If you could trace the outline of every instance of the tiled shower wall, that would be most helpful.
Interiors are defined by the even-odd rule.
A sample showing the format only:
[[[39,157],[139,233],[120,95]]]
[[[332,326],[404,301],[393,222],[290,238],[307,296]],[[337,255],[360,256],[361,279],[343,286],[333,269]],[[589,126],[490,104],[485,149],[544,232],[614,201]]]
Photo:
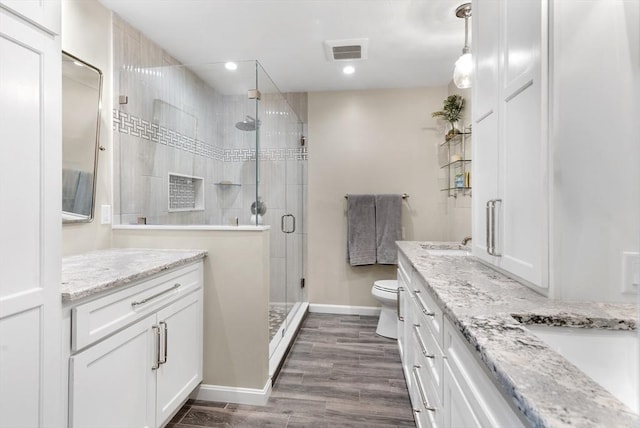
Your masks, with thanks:
[[[179,64],[176,60],[135,29],[116,16],[114,20],[114,69],[116,74],[114,95],[115,185],[114,211],[119,224],[133,224],[143,216],[148,224],[201,224],[220,225],[235,224],[236,216],[240,224],[251,224],[250,207],[256,197],[256,174],[255,133],[239,131],[234,125],[256,110],[253,102],[244,95],[222,95],[185,67],[159,67]],[[306,159],[306,148],[299,148],[297,121],[280,94],[265,94],[260,102],[259,113],[261,122],[259,164],[261,182],[260,193],[268,208],[284,210],[285,174],[284,164],[288,160]],[[204,178],[204,211],[168,212],[168,173],[200,177]],[[159,114],[158,104],[173,110],[173,115]],[[127,97],[127,104],[118,104],[121,94]],[[229,181],[235,185],[215,184]]]

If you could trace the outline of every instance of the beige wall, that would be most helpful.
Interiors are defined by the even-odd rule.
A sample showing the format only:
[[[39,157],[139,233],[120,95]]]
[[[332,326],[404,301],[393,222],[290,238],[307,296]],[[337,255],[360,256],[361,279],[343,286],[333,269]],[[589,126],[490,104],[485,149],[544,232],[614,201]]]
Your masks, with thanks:
[[[99,153],[96,200],[93,223],[65,224],[63,227],[63,255],[76,254],[92,250],[110,247],[111,225],[100,225],[100,205],[111,205],[112,193],[112,107],[111,18],[111,12],[95,0],[62,0],[62,49],[100,69],[103,73],[102,111],[100,127],[100,143],[106,150]]]
[[[403,224],[406,240],[442,240],[447,238],[447,222],[441,201],[437,147],[442,138],[430,113],[441,108],[442,100],[448,95],[447,87],[332,92],[309,93],[308,117],[309,153],[308,252],[309,303],[363,306],[377,306],[376,300],[371,297],[370,291],[374,280],[395,278],[395,266],[372,266],[350,267],[346,261],[346,193],[409,193],[410,197],[403,207]]]
[[[443,207],[446,213],[447,229],[447,235],[446,240],[451,241],[460,241],[464,238],[471,235],[472,230],[471,217],[471,195],[460,193],[456,198],[448,197],[446,192],[441,192]],[[471,89],[458,89],[452,81],[448,87],[448,95],[459,94],[465,99],[465,106],[462,117],[462,126],[467,128],[471,123]],[[467,158],[471,158],[470,138],[467,150]],[[473,177],[471,177],[471,185],[473,188]]]
[[[209,251],[204,263],[204,384],[259,389],[263,389],[268,379],[269,347],[268,314],[269,242],[269,231],[201,231],[113,230],[113,247],[176,248],[203,249]]]

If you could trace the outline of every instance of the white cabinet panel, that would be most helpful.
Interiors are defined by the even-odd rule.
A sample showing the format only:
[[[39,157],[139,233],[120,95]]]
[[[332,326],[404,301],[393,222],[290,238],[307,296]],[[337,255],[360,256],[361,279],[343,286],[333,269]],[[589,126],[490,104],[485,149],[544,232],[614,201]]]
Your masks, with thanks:
[[[40,381],[41,374],[40,359],[42,353],[39,328],[41,312],[38,307],[28,311],[16,314],[0,319],[0,426],[16,428],[40,426],[41,413],[38,408]]]
[[[60,1],[54,0],[0,0],[0,5],[11,10],[26,20],[35,24],[52,34],[60,34],[61,5]]]
[[[155,373],[152,368],[156,359],[157,338],[152,329],[156,317],[151,316],[96,345],[70,358],[70,428],[119,428],[123,427],[140,428],[150,428],[155,426]]]
[[[547,229],[545,179],[546,175],[545,162],[546,151],[544,147],[541,132],[541,94],[538,77],[529,86],[506,103],[503,111],[505,135],[503,153],[504,158],[503,167],[504,175],[500,209],[502,231],[497,250],[502,254],[500,267],[522,278],[539,286],[545,286],[549,283],[544,274],[546,263],[543,254],[548,247]]]
[[[452,373],[448,363],[445,362],[444,375],[445,393],[444,391],[446,409],[444,417],[445,419],[445,426],[452,427],[462,427],[469,428],[481,426],[465,394]]]
[[[531,74],[537,74],[536,70],[540,63],[541,14],[542,0],[519,0],[517,1],[504,1],[504,18],[503,22],[504,30],[503,36],[504,54],[504,65],[503,80],[505,98],[509,98],[534,78]]]
[[[202,288],[196,292],[180,300],[159,312],[157,316],[158,324],[161,329],[162,347],[161,365],[157,371],[157,409],[156,420],[158,425],[164,423],[189,395],[202,379],[203,362],[202,295]]]
[[[13,39],[18,34],[11,32],[4,34],[6,22],[10,23],[9,29],[17,25],[17,21],[0,15],[0,97],[0,198],[4,206],[13,209],[3,209],[0,225],[0,241],[11,244],[11,250],[3,251],[0,260],[0,268],[3,278],[3,286],[0,290],[0,298],[41,287],[41,264],[40,241],[42,237],[41,218],[42,213],[40,161],[44,142],[41,98],[43,89],[41,83],[44,79],[40,65],[45,53],[38,51],[46,47],[46,41],[39,41],[37,35],[27,33],[29,45],[25,45],[25,40]]]
[[[488,201],[498,198],[499,149],[498,142],[498,113],[492,113],[480,121],[474,124],[473,137],[473,160],[474,194],[472,201],[474,214],[472,220],[473,236],[472,245],[473,255],[494,264],[498,263],[498,258],[488,254],[487,250],[488,244],[486,205]]]
[[[0,6],[0,200],[3,208],[0,212],[0,353],[0,427],[38,426],[61,426],[60,377],[60,343],[61,307],[59,290],[61,265],[60,248],[61,237],[60,216],[61,137],[60,132],[61,63],[59,39],[51,37]],[[47,3],[59,8],[59,1],[52,0]],[[13,5],[20,6],[22,2],[13,1]]]
[[[502,0],[483,0],[481,1],[474,1],[472,6],[473,56],[475,63],[475,82],[472,87],[473,95],[473,108],[474,124],[491,112],[497,112],[499,87],[498,72],[500,65],[499,49],[500,31],[500,11]],[[475,184],[474,186],[474,198],[475,196]]]

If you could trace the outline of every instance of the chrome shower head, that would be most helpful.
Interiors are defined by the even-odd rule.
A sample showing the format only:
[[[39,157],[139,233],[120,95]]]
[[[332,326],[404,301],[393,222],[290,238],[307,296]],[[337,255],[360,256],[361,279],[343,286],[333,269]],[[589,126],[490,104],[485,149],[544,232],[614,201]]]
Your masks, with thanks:
[[[256,129],[256,120],[252,117],[247,115],[245,119],[242,121],[236,123],[235,126],[238,129],[242,131],[255,131]]]

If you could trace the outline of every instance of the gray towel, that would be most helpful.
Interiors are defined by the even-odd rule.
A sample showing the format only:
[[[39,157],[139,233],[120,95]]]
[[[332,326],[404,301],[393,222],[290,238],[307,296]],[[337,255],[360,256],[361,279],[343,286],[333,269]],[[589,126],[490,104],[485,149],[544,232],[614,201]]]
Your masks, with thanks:
[[[347,259],[352,266],[376,264],[376,236],[375,229],[376,225],[375,212],[375,197],[372,195],[349,195],[347,207]]]
[[[377,264],[397,264],[397,248],[395,242],[402,239],[401,221],[402,203],[402,196],[398,194],[383,194],[375,196],[376,215],[375,213],[376,230]]]

